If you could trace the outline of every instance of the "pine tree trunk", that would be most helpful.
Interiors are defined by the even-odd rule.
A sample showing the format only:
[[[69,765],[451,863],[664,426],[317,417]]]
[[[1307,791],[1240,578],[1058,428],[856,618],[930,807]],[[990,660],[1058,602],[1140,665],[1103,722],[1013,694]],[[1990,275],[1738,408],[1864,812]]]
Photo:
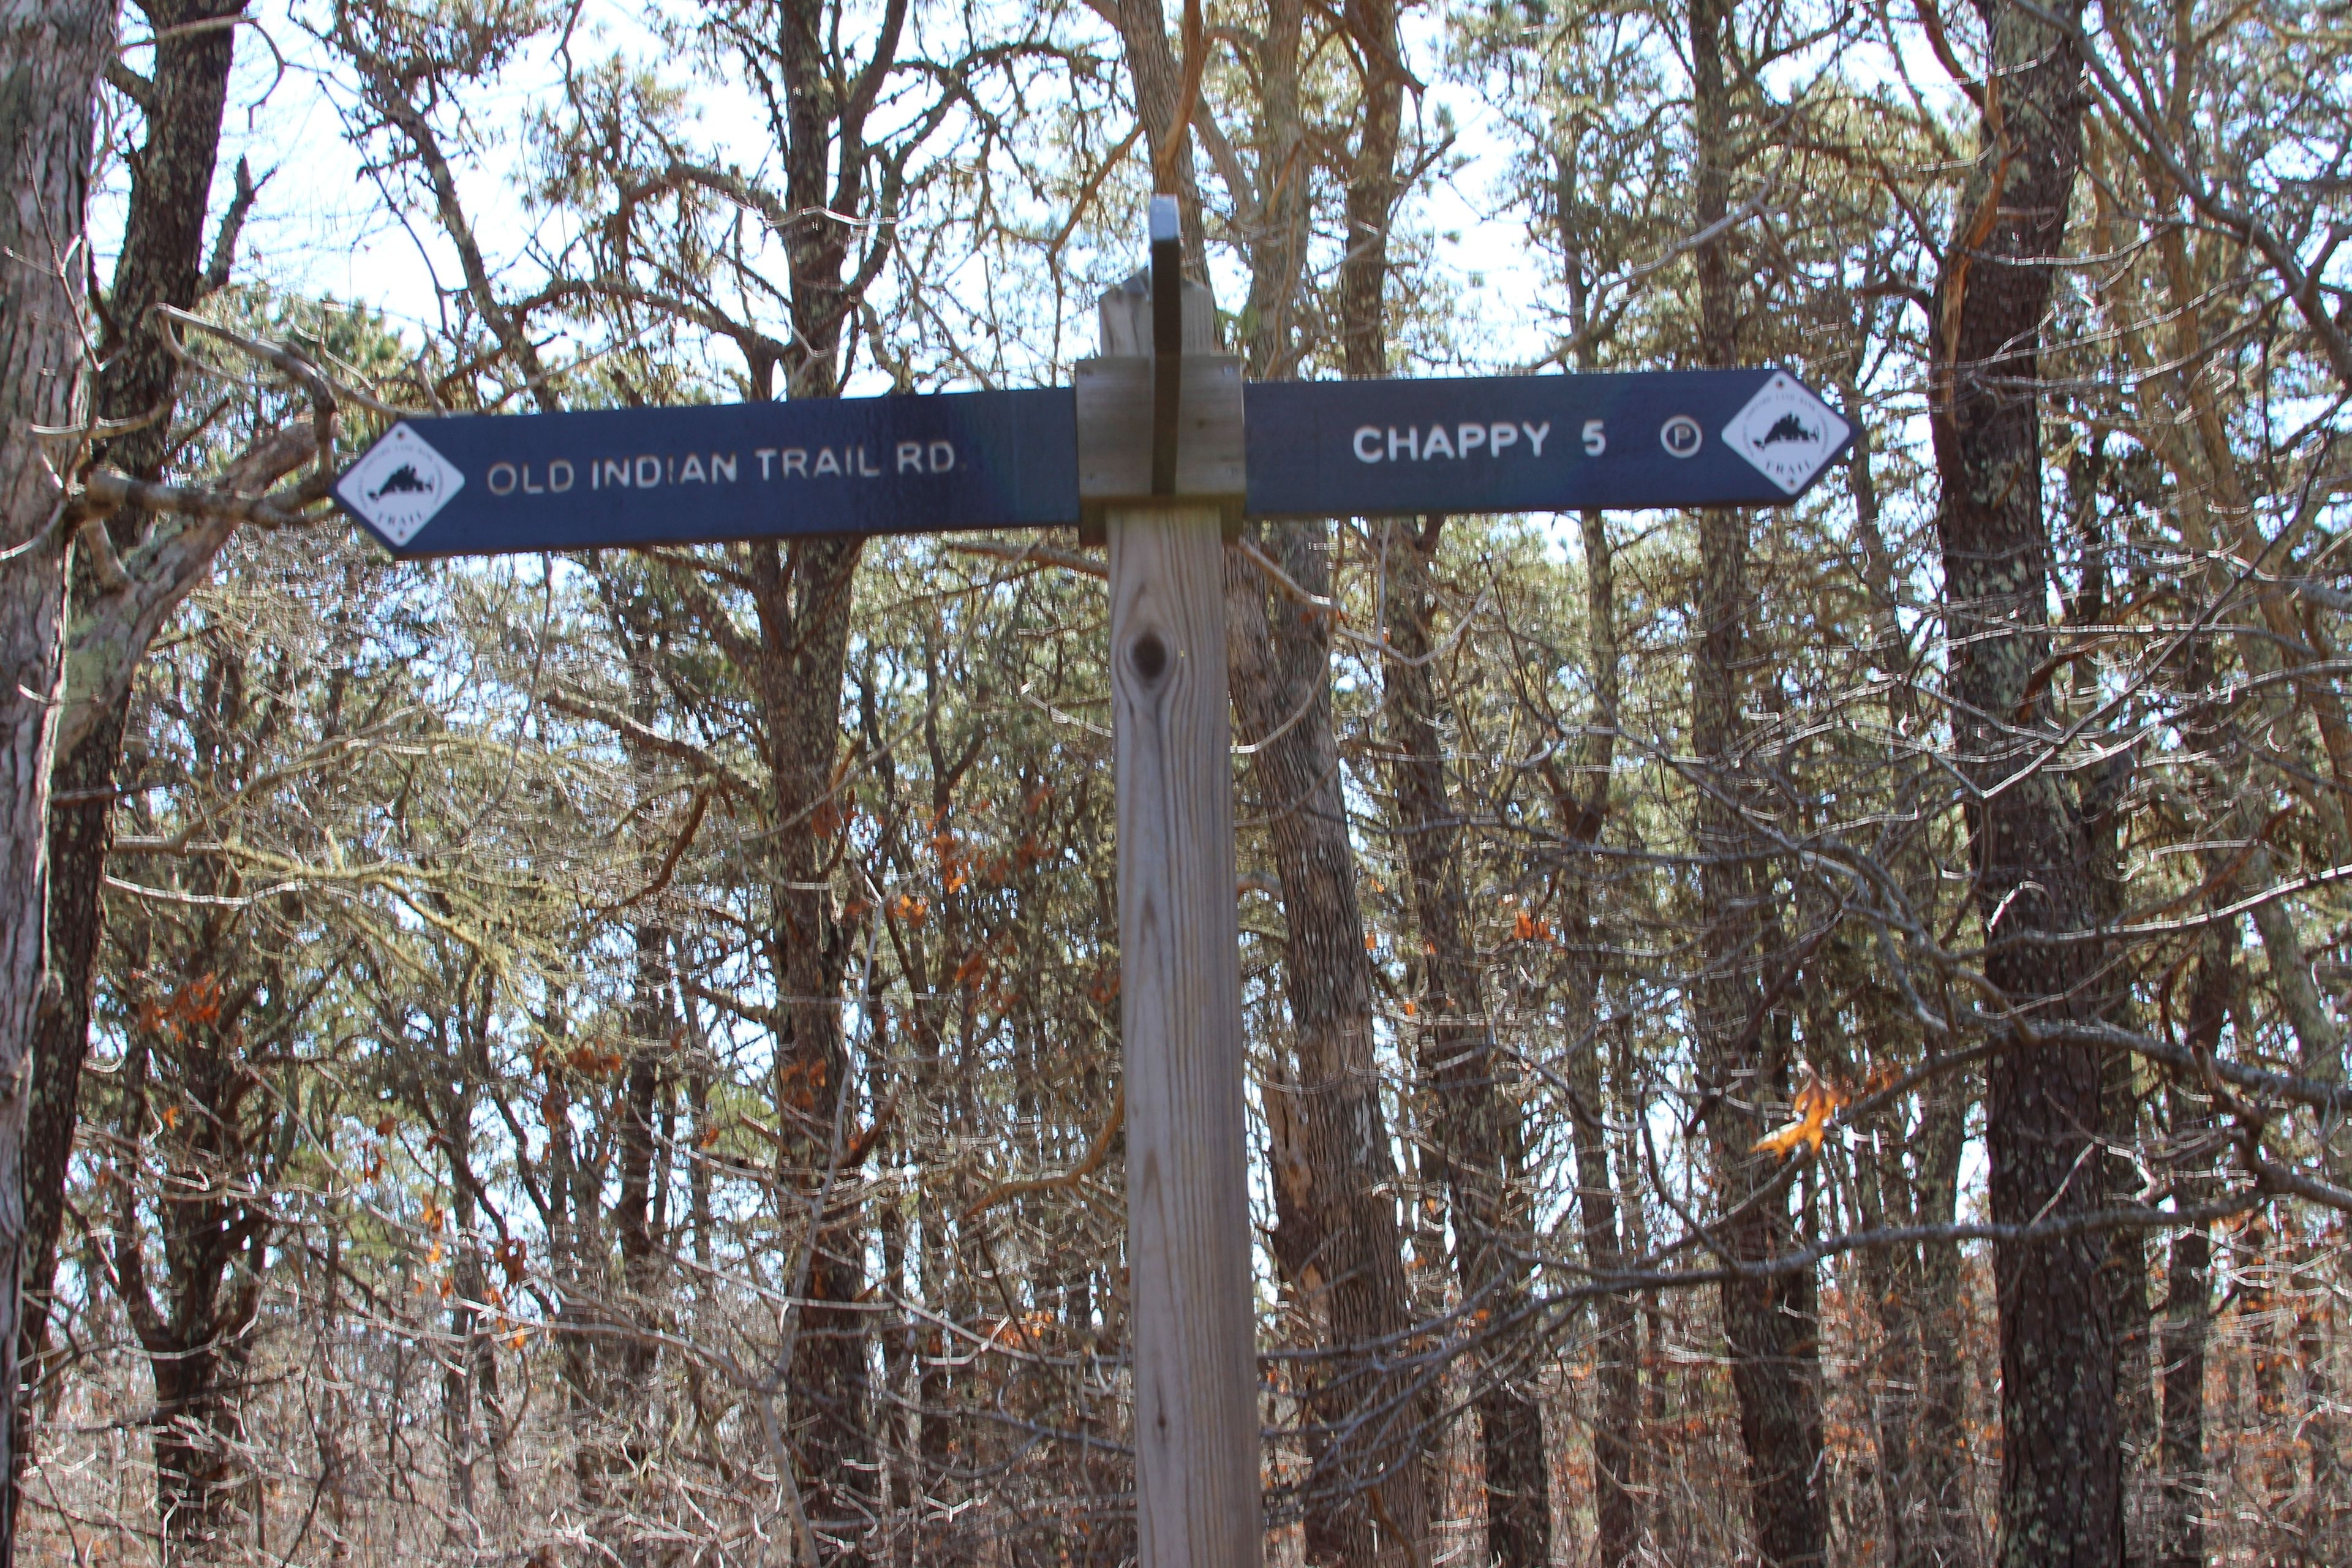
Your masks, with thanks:
[[[2012,778],[2032,760],[2050,716],[2029,682],[2049,655],[2050,545],[2043,509],[2037,353],[2080,155],[2081,67],[2068,37],[2003,0],[1990,12],[1992,118],[1944,258],[1932,334],[1931,422],[1942,493],[1937,522],[1942,545],[1955,742],[1960,772],[1983,791],[1968,811],[1976,904],[1989,929],[1986,973],[2000,992],[2039,1016],[2095,1016],[2100,1005],[2088,944],[2039,940],[2092,929],[2097,906],[2086,868],[2092,849],[2063,784],[2045,770]],[[2107,1568],[2119,1561],[2114,1331],[2104,1288],[2105,1238],[2079,1236],[1997,1246],[2003,1445],[1998,1550],[2001,1568]],[[2009,1225],[2064,1216],[2103,1203],[2095,1147],[2101,1117],[2102,1065],[2095,1052],[2018,1043],[1989,1067],[1986,1118],[1991,1218]]]
[[[82,253],[98,77],[113,42],[114,7],[79,0],[11,1],[0,9],[0,250],[8,260],[0,269],[0,550],[11,557],[0,568],[0,1478],[6,1478],[9,1505],[0,1521],[0,1566],[14,1559],[20,1326],[27,1245],[24,1172],[35,1041],[47,1015],[59,1011],[64,995],[47,951],[47,832],[53,740],[63,681],[62,649],[68,546],[48,461],[30,426],[69,427],[88,415]]]
[[[146,312],[155,304],[191,308],[203,288],[204,247],[236,28],[202,24],[240,14],[244,6],[151,1],[142,9],[157,37],[142,145],[130,161],[131,188],[122,242],[109,295],[109,331],[94,399],[100,417],[144,424],[107,443],[100,456],[108,465],[144,479],[159,477],[168,452],[178,365]],[[111,842],[117,765],[131,699],[128,690],[94,719],[78,745],[55,760],[49,826],[49,937],[58,1005],[44,1011],[34,1049],[34,1080],[25,1156],[26,1226],[22,1362],[31,1370],[44,1350],[67,1173],[78,1115],[81,1068],[87,1053],[91,989],[104,918],[101,889]],[[146,515],[126,508],[106,521],[118,552],[133,547]],[[31,1430],[20,1410],[15,1456],[19,1468],[30,1458]]]
[[[1718,1202],[1727,1209],[1740,1205],[1775,1173],[1751,1148],[1766,1129],[1765,1104],[1784,1090],[1788,1068],[1766,1018],[1761,971],[1769,921],[1763,918],[1750,838],[1737,802],[1741,788],[1729,762],[1737,750],[1748,612],[1748,520],[1735,510],[1699,512],[1699,638],[1693,678],[1692,746],[1706,771],[1694,813],[1706,928],[1701,945],[1706,971],[1694,990]],[[1814,1279],[1809,1271],[1732,1281],[1722,1289],[1722,1311],[1748,1469],[1750,1510],[1759,1554],[1773,1568],[1822,1563],[1828,1543]],[[1727,216],[1731,136],[1724,55],[1730,37],[1730,0],[1689,0],[1697,164],[1694,217],[1700,229],[1717,229]],[[1701,359],[1718,367],[1737,363],[1737,310],[1726,242],[1720,237],[1696,248]],[[1794,1250],[1797,1237],[1784,1194],[1747,1207],[1724,1237],[1735,1257],[1756,1261]]]
[[[2154,1559],[2158,1568],[2204,1568],[2208,1561],[2202,1516],[2207,1493],[2204,1452],[2205,1354],[2210,1311],[2210,1240],[2205,1226],[2184,1228],[2171,1239],[2160,1344],[2162,1381],[2159,1455],[2161,1501]],[[2214,964],[2210,942],[2191,1005],[2188,1034],[2196,1049],[2210,1051],[2218,1041],[2227,1008],[2227,963]],[[2192,1143],[2209,1133],[2213,1121],[2210,1105],[2178,1081],[2168,1090],[2174,1144]],[[2177,1196],[2184,1205],[2202,1201],[2208,1182],[2183,1181]]]
[[[1280,874],[1287,945],[1282,970],[1298,1076],[1292,1112],[1304,1158],[1300,1170],[1320,1252],[1315,1259],[1335,1362],[1323,1379],[1307,1522],[1310,1557],[1353,1565],[1424,1550],[1429,1514],[1421,1470],[1428,1404],[1392,1348],[1412,1321],[1394,1200],[1396,1175],[1372,1050],[1371,986],[1330,700],[1328,616],[1284,598],[1269,602],[1258,570],[1237,553],[1228,557],[1229,670],[1242,739],[1255,745],[1251,770]],[[1284,572],[1310,594],[1328,597],[1331,580],[1328,523],[1286,524],[1270,537]]]
[[[790,1373],[795,1446],[807,1486],[809,1517],[833,1563],[861,1565],[873,1471],[866,1383],[866,1315],[856,1306],[865,1289],[866,1231],[856,1206],[843,1200],[856,1183],[838,1167],[845,1150],[835,1132],[854,1133],[856,1079],[839,1017],[850,944],[825,882],[842,824],[841,813],[825,811],[837,755],[852,586],[863,540],[829,538],[797,543],[787,564],[776,546],[755,545],[751,575],[761,624],[763,658],[757,672],[776,834],[771,888],[772,931],[783,1026],[777,1044],[775,1096],[782,1129],[780,1179],[808,1204],[831,1186],[834,1195],[806,1244],[814,1250]]]
[[[1568,1072],[1579,1212],[1587,1262],[1597,1275],[1620,1267],[1624,1258],[1616,1189],[1610,1173],[1603,1062],[1605,1021],[1602,1016],[1604,926],[1596,894],[1600,867],[1590,861],[1569,885],[1561,917],[1575,956],[1564,1010],[1569,1030],[1582,1032],[1573,1045]],[[1640,1346],[1634,1300],[1630,1293],[1613,1292],[1598,1300],[1595,1326],[1599,1399],[1593,1425],[1596,1548],[1601,1568],[1616,1568],[1635,1559],[1643,1528],[1635,1476],[1639,1405]],[[1614,597],[1613,551],[1602,513],[1588,510],[1580,517],[1585,569],[1588,676],[1594,694],[1589,734],[1576,759],[1578,775],[1591,781],[1581,795],[1569,778],[1554,773],[1549,782],[1569,840],[1589,847],[1596,845],[1609,810],[1621,679]]]

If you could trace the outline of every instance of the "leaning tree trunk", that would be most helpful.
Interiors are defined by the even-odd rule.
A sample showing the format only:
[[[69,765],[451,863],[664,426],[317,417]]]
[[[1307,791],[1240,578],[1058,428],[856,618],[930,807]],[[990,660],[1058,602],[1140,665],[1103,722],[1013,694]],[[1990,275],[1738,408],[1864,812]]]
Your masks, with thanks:
[[[1257,570],[1237,554],[1228,558],[1229,663],[1241,731],[1255,747],[1252,771],[1279,873],[1287,945],[1282,970],[1297,1067],[1293,1109],[1303,1162],[1294,1172],[1321,1247],[1313,1263],[1332,1352],[1317,1400],[1318,1448],[1307,1508],[1310,1558],[1357,1564],[1391,1552],[1408,1562],[1423,1550],[1428,1519],[1421,1461],[1426,1403],[1394,1348],[1412,1321],[1393,1195],[1396,1177],[1373,1055],[1371,984],[1331,707],[1327,615],[1282,598],[1270,608]],[[1287,524],[1272,538],[1285,572],[1312,595],[1330,593],[1329,524]]]
[[[1510,1350],[1525,1334],[1513,1321],[1527,1297],[1529,1221],[1524,1187],[1524,1132],[1517,1106],[1508,1096],[1486,1004],[1460,857],[1459,818],[1449,795],[1433,669],[1434,590],[1431,567],[1444,520],[1433,517],[1417,535],[1402,521],[1387,529],[1387,618],[1383,671],[1397,828],[1402,837],[1413,909],[1426,954],[1422,1075],[1435,1095],[1434,1134],[1454,1220],[1458,1272],[1471,1321],[1492,1323],[1475,1376],[1486,1482],[1488,1552],[1499,1568],[1539,1568],[1550,1560],[1550,1490],[1541,1410],[1529,1367]]]
[[[2081,153],[2082,68],[2070,36],[2009,0],[1993,0],[1985,135],[1938,280],[1931,346],[1931,423],[1942,492],[1939,510],[1955,745],[1960,772],[1977,789],[1968,811],[1976,903],[1989,929],[1985,969],[1990,983],[2030,1019],[2096,1015],[2091,944],[2057,939],[2094,928],[2097,899],[2087,869],[2092,849],[2064,784],[2047,771],[2025,772],[2051,731],[2047,697],[2035,695],[2035,675],[2049,656],[2050,545],[2043,509],[2037,353]],[[2119,1561],[2114,1334],[2103,1288],[2104,1238],[2079,1234],[1996,1246],[2004,1443],[1997,1552],[2003,1568],[2104,1568]],[[2100,1205],[2101,1061],[2093,1051],[2036,1044],[2023,1031],[1988,1069],[1986,1121],[1991,1219],[2004,1225],[2063,1219]],[[2062,19],[2079,18],[2080,0],[2057,0]]]
[[[87,417],[87,364],[82,349],[85,266],[82,254],[98,76],[111,47],[114,7],[84,0],[7,1],[0,14],[0,1477],[7,1478],[10,1504],[0,1522],[0,1565],[14,1559],[14,1453],[26,1220],[23,1165],[32,1052],[43,1014],[55,1011],[61,995],[49,973],[47,939],[47,832],[53,739],[62,689],[62,645],[69,539],[49,469],[77,467],[79,452],[43,448],[34,426],[71,427]]]

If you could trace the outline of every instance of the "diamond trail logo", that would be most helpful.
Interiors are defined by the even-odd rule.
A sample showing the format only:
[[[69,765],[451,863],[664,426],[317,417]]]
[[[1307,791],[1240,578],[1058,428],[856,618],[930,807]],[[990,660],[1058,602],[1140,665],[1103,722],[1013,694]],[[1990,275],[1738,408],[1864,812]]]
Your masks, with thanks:
[[[461,490],[466,477],[404,422],[396,426],[356,461],[337,484],[337,495],[396,548],[404,546]]]
[[[1776,373],[1726,426],[1722,437],[1726,445],[1790,495],[1796,495],[1828,464],[1852,434],[1849,423],[1785,373]]]

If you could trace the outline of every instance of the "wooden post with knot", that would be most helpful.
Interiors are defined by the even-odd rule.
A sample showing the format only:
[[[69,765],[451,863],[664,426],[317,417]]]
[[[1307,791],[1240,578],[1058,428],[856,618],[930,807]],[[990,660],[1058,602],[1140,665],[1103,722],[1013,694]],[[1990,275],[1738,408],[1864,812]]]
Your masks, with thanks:
[[[1173,199],[1154,198],[1150,278],[1131,279],[1101,300],[1102,356],[1076,366],[1081,500],[1108,542],[1131,1318],[1139,1563],[1142,1568],[1258,1568],[1263,1555],[1225,637],[1223,537],[1244,490],[1240,362],[1217,353],[1206,289],[1181,280]]]

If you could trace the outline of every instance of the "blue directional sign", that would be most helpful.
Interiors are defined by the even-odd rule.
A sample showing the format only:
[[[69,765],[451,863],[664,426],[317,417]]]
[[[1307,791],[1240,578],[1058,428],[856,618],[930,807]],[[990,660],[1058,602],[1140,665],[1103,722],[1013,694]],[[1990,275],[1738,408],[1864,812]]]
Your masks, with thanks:
[[[1252,384],[1246,389],[1247,512],[1267,517],[1785,504],[1800,495],[1843,453],[1853,436],[1849,423],[1786,372],[1769,369]]]
[[[551,551],[824,533],[936,532],[1072,523],[1079,517],[1075,409],[1066,388],[1020,391],[615,410],[525,416],[463,416],[398,424],[339,479],[337,501],[401,556]]]
[[[334,493],[342,507],[401,556],[550,551],[828,533],[908,533],[1069,525],[1081,519],[1075,395],[1062,389],[410,420],[395,426],[341,476]],[[1803,493],[1848,447],[1849,422],[1782,370],[1754,370],[1250,384],[1244,393],[1247,513],[1269,517],[1784,504]]]

